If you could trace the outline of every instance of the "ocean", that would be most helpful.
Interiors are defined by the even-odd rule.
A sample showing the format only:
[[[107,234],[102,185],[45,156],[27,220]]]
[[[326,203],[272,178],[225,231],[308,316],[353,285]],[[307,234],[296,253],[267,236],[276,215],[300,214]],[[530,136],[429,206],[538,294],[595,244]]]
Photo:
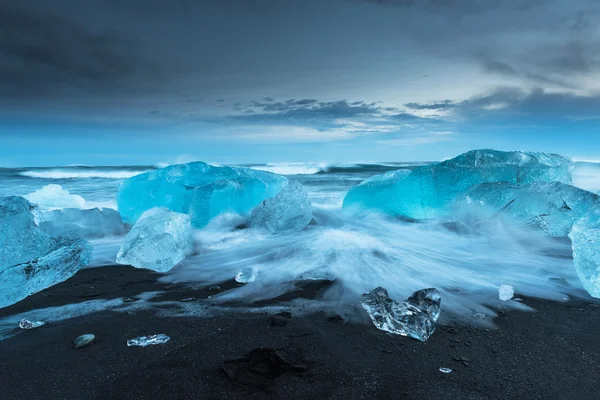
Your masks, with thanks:
[[[196,232],[197,251],[164,276],[161,280],[204,284],[221,282],[232,278],[241,268],[252,267],[258,272],[257,282],[223,294],[222,299],[236,298],[252,301],[275,297],[294,288],[295,283],[300,277],[309,279],[332,278],[338,283],[324,296],[331,304],[341,308],[355,303],[359,295],[378,286],[385,286],[394,298],[405,298],[416,290],[426,287],[436,287],[442,291],[445,307],[454,315],[470,315],[477,312],[492,313],[488,306],[497,300],[497,289],[502,284],[512,284],[518,293],[556,300],[565,299],[581,291],[581,286],[575,274],[570,255],[570,244],[529,232],[497,225],[484,235],[472,236],[457,234],[443,221],[412,223],[389,219],[378,214],[352,215],[342,208],[342,201],[348,190],[370,176],[394,170],[409,171],[428,162],[397,163],[391,162],[366,164],[253,164],[244,166],[286,175],[290,179],[299,181],[308,191],[317,225],[300,233],[271,235],[251,229],[235,230],[240,221],[240,216],[226,215],[216,218],[205,228]],[[116,194],[121,181],[157,166],[124,166],[100,167],[79,165],[47,168],[0,168],[0,196],[17,195],[27,196],[46,187],[35,197],[43,210],[71,206],[86,208],[103,207],[116,208]],[[593,192],[600,191],[600,163],[576,163],[573,175],[574,185]],[[95,251],[91,267],[113,264],[123,237],[109,237],[91,241]],[[567,281],[570,286],[556,285],[557,280]],[[516,303],[510,306],[527,308]]]

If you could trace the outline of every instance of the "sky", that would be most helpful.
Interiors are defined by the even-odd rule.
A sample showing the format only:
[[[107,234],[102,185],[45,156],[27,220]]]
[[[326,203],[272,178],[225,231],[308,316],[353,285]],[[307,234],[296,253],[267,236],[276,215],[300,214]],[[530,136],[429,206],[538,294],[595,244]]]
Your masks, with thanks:
[[[69,165],[145,165],[182,160],[200,160],[219,163],[430,161],[448,158],[475,148],[556,152],[579,159],[600,159],[600,3],[596,0],[69,0],[0,0],[0,167]]]

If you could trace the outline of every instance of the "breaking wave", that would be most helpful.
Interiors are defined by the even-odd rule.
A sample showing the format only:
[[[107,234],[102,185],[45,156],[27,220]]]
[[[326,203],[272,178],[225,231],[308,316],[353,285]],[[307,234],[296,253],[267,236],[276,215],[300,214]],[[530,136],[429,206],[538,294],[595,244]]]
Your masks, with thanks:
[[[418,166],[426,164],[427,163],[396,163],[350,164],[306,163],[289,163],[287,164],[276,164],[254,165],[249,165],[250,168],[274,173],[284,175],[306,175],[323,174],[346,173],[365,173],[369,172],[375,174],[405,168],[411,169]]]
[[[148,171],[148,169],[144,170],[111,170],[89,169],[53,169],[49,170],[30,170],[19,172],[18,175],[32,178],[43,179],[77,179],[90,178],[113,179],[126,179],[131,177]]]

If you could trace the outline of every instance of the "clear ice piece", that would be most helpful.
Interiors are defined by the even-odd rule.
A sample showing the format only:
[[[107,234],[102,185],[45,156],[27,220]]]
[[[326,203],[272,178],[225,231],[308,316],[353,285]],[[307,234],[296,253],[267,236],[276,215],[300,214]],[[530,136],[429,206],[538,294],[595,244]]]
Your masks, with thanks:
[[[187,256],[193,252],[194,246],[194,239],[189,216],[171,211],[165,208],[154,208],[145,212],[138,220],[126,237],[117,255],[116,263],[163,272],[168,271]]]
[[[554,237],[566,237],[576,221],[591,213],[600,213],[600,196],[564,183],[556,182],[540,182],[521,186],[504,182],[498,183],[486,183],[475,186],[457,198],[454,206],[456,214],[460,213],[464,217],[473,217],[477,220],[494,218],[499,219],[511,225],[522,225],[537,230]]]
[[[445,374],[448,374],[453,372],[453,370],[449,368],[448,368],[443,367],[439,368],[439,371]]]
[[[36,259],[0,270],[0,308],[8,306],[42,290],[68,279],[91,261],[92,253],[92,246],[84,239],[73,240],[64,238],[60,238],[54,242],[48,253]]]
[[[95,335],[91,334],[84,334],[76,338],[74,342],[75,348],[80,348],[86,346],[91,343],[95,340]]]
[[[407,176],[404,171],[397,171],[371,177],[349,191],[344,200],[344,207],[355,207],[378,210],[391,215],[414,219],[427,219],[442,216],[450,211],[450,206],[457,196],[474,185],[489,182],[505,182],[522,185],[540,181],[548,182],[555,181],[571,184],[571,171],[574,165],[570,159],[554,154],[522,152],[505,152],[493,150],[475,150],[446,161],[416,168]]]
[[[334,282],[337,278],[336,274],[327,266],[324,266],[313,269],[309,270],[303,273],[299,276],[298,280],[306,280],[327,281]]]
[[[573,258],[574,263],[577,274],[585,290],[593,297],[600,298],[600,224],[596,223],[598,215],[592,215],[587,218],[581,220],[575,223],[569,236],[572,242]]]
[[[371,318],[374,324],[378,329],[395,334],[411,337],[421,341],[426,341],[435,330],[440,311],[441,296],[438,290],[434,288],[424,289],[414,292],[405,302],[397,302],[389,298],[387,290],[381,287],[378,287],[373,290],[361,296],[361,303]]]
[[[164,334],[157,334],[155,335],[143,336],[134,338],[127,341],[127,346],[132,346],[145,347],[150,345],[154,345],[163,344],[169,341],[170,337]]]
[[[37,328],[42,326],[45,325],[45,321],[32,321],[25,319],[21,319],[19,323],[19,328],[24,330],[28,330]]]
[[[6,268],[38,258],[48,253],[54,244],[53,240],[36,225],[32,212],[37,208],[21,196],[11,196],[0,199],[0,275]],[[0,287],[3,287],[2,282],[0,279]]]
[[[505,301],[511,300],[513,298],[514,294],[514,290],[513,286],[504,284],[502,284],[499,288],[499,296],[500,300]]]
[[[276,196],[287,183],[287,178],[272,173],[245,168],[223,167],[212,166],[202,162],[175,165],[150,171],[127,179],[121,184],[117,197],[118,208],[125,223],[134,224],[145,211],[155,207],[164,207],[179,213],[189,214],[194,227],[200,228],[206,225],[209,220],[222,213],[231,212],[246,214],[265,199]]]
[[[265,200],[251,211],[251,225],[264,228],[273,233],[290,230],[300,230],[309,224],[312,219],[312,208],[305,188],[299,183],[295,181],[290,181],[286,187],[274,197]]]
[[[68,208],[61,210],[57,210],[45,212],[38,217],[39,221],[39,227],[50,236],[55,237],[83,238],[90,239],[111,236],[119,236],[125,234],[125,228],[118,211],[108,208],[101,209],[97,208],[83,210],[78,208]]]
[[[239,272],[237,273],[235,277],[235,281],[239,283],[250,283],[255,281],[256,279],[256,274],[254,269],[250,267],[246,267],[248,268],[244,268]]]

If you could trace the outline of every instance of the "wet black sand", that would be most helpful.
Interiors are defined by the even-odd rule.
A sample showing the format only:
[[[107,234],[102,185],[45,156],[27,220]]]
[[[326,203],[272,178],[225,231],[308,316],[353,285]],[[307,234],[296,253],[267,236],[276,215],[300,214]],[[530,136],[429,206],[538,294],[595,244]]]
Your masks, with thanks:
[[[49,324],[39,329],[24,332],[0,342],[0,399],[17,399],[280,399],[600,399],[600,308],[597,301],[574,300],[562,303],[526,298],[524,302],[538,312],[513,312],[501,313],[495,322],[498,329],[489,330],[461,325],[440,326],[427,343],[385,334],[370,324],[351,323],[320,313],[302,317],[239,314],[233,313],[209,318],[159,317],[149,310],[128,314],[106,311]],[[162,299],[206,298],[211,292],[178,285],[167,285],[156,282],[157,274],[119,266],[83,270],[70,280],[31,297],[14,306],[0,310],[0,319],[32,309],[97,299],[132,297],[147,291],[166,290]],[[173,338],[166,344],[144,348],[126,347],[126,339],[151,333],[165,333]],[[75,350],[72,340],[84,333],[94,333],[97,338],[93,345]],[[312,285],[301,292],[305,297],[318,296],[320,288]],[[250,362],[243,358],[253,350],[261,347],[269,349],[254,353]],[[454,373],[442,374],[439,367],[453,368]]]

